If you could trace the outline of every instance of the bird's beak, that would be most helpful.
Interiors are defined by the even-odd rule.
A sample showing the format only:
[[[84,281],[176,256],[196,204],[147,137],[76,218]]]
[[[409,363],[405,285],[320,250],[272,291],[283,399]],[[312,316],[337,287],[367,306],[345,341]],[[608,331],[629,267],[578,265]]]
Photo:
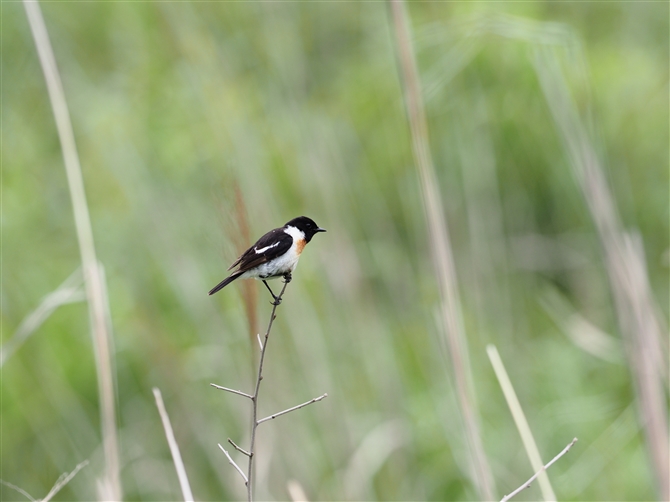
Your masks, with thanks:
[[[319,232],[325,232],[328,230],[321,228],[317,228],[316,230],[317,234]]]

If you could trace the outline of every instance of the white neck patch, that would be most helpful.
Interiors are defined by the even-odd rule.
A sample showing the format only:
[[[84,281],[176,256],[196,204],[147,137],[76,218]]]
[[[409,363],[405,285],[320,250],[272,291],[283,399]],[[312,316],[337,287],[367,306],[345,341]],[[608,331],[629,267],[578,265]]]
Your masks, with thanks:
[[[288,234],[296,240],[306,239],[305,238],[305,233],[300,230],[296,227],[292,226],[286,226],[288,227],[284,228],[284,232]]]

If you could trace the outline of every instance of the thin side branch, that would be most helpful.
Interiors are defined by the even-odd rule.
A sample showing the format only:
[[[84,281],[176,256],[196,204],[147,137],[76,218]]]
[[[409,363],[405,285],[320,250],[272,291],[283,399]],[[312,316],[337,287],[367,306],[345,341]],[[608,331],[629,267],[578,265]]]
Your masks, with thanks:
[[[318,397],[306,402],[290,408],[269,416],[262,419],[257,422],[258,425],[262,423],[276,418],[282,415],[286,414],[304,407],[316,402],[320,401],[328,396],[327,393]]]
[[[34,498],[27,492],[21,488],[9,482],[0,479],[0,484],[4,485],[20,493],[26,497],[33,502],[36,502]]]
[[[191,490],[190,485],[182,459],[179,448],[174,435],[170,420],[165,407],[160,390],[154,386],[153,392],[169,446],[177,473],[180,485],[185,502],[194,502],[194,498]]]
[[[578,440],[578,438],[574,438],[566,447],[540,470],[536,473],[525,483],[508,495],[504,496],[501,500],[501,502],[506,502],[519,493],[530,486],[535,479],[543,472],[544,472],[560,458],[567,453],[570,449]]]
[[[251,454],[237,445],[237,444],[232,441],[232,439],[228,438],[228,442],[238,451],[242,453],[248,457],[251,457]]]
[[[215,388],[221,390],[227,391],[228,392],[246,397],[253,400],[254,397],[252,395],[236,390],[217,385],[213,383],[209,384]]]
[[[42,502],[47,502],[51,500],[73,477],[84,467],[90,462],[86,460],[77,465],[74,470],[70,473],[61,475],[55,484],[45,498],[40,501]]]
[[[223,452],[226,456],[228,460],[242,477],[245,481],[245,485],[249,485],[249,480],[245,474],[242,470],[232,458],[229,453],[225,450],[221,444],[218,444],[219,447]]]

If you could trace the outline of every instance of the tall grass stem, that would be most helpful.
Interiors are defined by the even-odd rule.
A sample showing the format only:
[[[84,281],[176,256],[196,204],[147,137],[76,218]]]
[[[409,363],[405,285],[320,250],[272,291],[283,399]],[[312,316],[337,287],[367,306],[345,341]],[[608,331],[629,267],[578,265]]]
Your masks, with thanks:
[[[194,499],[181,455],[179,447],[176,441],[169,417],[164,404],[160,390],[154,387],[153,392],[155,399],[157,408],[159,412],[168,443],[171,453],[184,499],[185,502],[193,502]]]
[[[531,430],[510,379],[507,373],[496,347],[490,343],[486,348],[489,359],[492,365],[497,379],[500,385],[513,418],[520,435],[529,460],[534,471],[537,472],[538,481],[543,497],[545,501],[556,501],[556,497],[548,477],[546,473],[543,469],[543,462]]]
[[[398,61],[411,135],[414,158],[419,175],[425,214],[427,220],[431,252],[442,300],[441,310],[454,377],[458,400],[469,451],[470,475],[482,500],[493,500],[495,488],[493,478],[480,435],[478,413],[474,395],[471,368],[467,352],[458,287],[449,235],[429,144],[428,126],[422,98],[420,81],[412,44],[408,17],[404,2],[396,0],[389,0],[392,21],[395,37]]]
[[[642,243],[636,233],[623,230],[614,198],[610,190],[605,172],[572,98],[556,52],[546,49],[536,49],[534,63],[541,86],[568,155],[577,184],[581,190],[600,240],[619,326],[624,340],[636,392],[639,419],[644,432],[652,470],[656,479],[658,495],[661,500],[670,500],[670,460],[667,405],[664,386],[668,373],[667,359],[663,357],[662,339],[665,335],[649,283]]]
[[[102,275],[102,269],[97,260],[92,229],[86,198],[83,179],[71,121],[65,95],[51,44],[38,1],[24,0],[23,3],[37,50],[41,66],[43,71],[61,145],[72,204],[86,290],[96,364],[100,405],[101,424],[105,462],[105,474],[101,483],[99,497],[106,500],[122,500],[117,430],[116,426],[112,344],[110,328],[111,324],[106,303],[107,296]]]

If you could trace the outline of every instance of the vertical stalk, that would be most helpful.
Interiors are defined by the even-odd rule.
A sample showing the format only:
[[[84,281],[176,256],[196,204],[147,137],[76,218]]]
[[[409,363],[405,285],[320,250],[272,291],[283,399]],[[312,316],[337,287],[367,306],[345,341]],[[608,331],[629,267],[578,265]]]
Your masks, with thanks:
[[[97,261],[91,224],[87,204],[83,179],[67,103],[52,48],[39,4],[36,0],[22,0],[25,9],[44,75],[61,145],[72,204],[85,284],[96,363],[101,419],[102,436],[106,471],[103,484],[103,492],[98,495],[107,500],[121,500],[122,496],[119,472],[119,458],[115,411],[115,400],[110,325],[106,305],[106,294],[101,266]]]
[[[410,36],[409,21],[402,0],[389,0],[406,107],[412,140],[413,152],[420,179],[426,217],[428,223],[431,252],[442,300],[442,313],[455,381],[456,390],[469,450],[471,476],[482,500],[493,500],[494,484],[489,464],[481,441],[469,359],[467,353],[458,287],[449,235],[429,145],[428,126],[421,94],[421,87]]]
[[[257,376],[254,394],[251,396],[252,406],[251,438],[250,443],[247,478],[247,496],[248,502],[252,502],[253,498],[253,473],[255,450],[255,445],[256,431],[259,424],[258,417],[258,400],[260,387],[262,379],[263,364],[270,332],[274,321],[276,317],[276,310],[280,303],[287,286],[290,281],[290,276],[285,277],[284,285],[273,306],[268,327],[265,334],[261,349]]]
[[[650,463],[655,479],[660,500],[670,500],[670,463],[667,402],[664,386],[668,373],[667,359],[663,356],[662,338],[667,335],[660,319],[649,281],[642,242],[636,234],[625,231],[619,216],[615,200],[608,183],[605,170],[584,126],[556,55],[545,49],[536,52],[535,69],[547,102],[566,150],[574,175],[583,195],[600,241],[620,330],[624,341],[632,378],[636,391],[636,400],[640,423],[645,434]]]

